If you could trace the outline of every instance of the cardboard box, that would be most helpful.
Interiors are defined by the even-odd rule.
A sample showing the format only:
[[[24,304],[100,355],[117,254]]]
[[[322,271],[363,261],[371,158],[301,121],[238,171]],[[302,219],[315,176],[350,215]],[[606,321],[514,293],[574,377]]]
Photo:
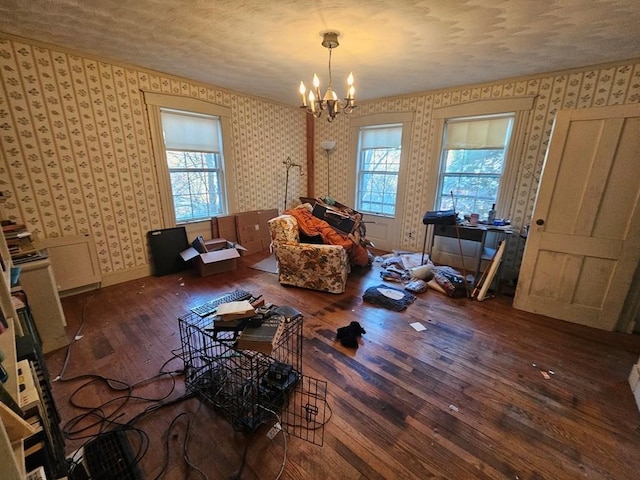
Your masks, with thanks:
[[[227,215],[225,216],[212,217],[211,222],[211,233],[213,239],[225,239],[231,242],[238,242],[236,222],[236,215]]]
[[[206,276],[235,270],[237,267],[237,259],[240,255],[239,251],[245,251],[244,247],[233,242],[230,242],[225,239],[215,239],[211,240],[207,240],[205,244],[207,251],[206,253],[199,253],[195,248],[190,247],[179,254],[186,261],[191,261],[194,265],[200,276]]]
[[[242,255],[257,253],[268,249],[271,242],[270,232],[268,226],[268,220],[278,216],[278,209],[271,209],[269,210],[259,210],[240,213],[236,215],[236,225],[238,237],[238,242],[242,244],[245,248]]]

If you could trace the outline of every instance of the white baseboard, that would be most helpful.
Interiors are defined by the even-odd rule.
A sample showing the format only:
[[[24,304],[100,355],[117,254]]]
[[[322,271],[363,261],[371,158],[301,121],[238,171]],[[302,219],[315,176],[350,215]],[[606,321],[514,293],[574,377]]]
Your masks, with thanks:
[[[102,277],[102,282],[101,286],[105,287],[141,278],[147,277],[152,275],[152,264],[142,266],[127,270],[114,272],[109,274],[104,274]]]

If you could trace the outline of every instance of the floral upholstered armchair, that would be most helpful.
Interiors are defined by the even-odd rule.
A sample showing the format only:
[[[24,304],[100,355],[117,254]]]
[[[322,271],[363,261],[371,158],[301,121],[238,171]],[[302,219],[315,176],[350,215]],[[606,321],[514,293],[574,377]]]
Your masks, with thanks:
[[[271,236],[272,246],[278,265],[278,279],[281,284],[294,286],[333,293],[341,293],[345,292],[347,276],[350,270],[350,264],[347,252],[341,245],[300,243],[300,237],[298,223],[293,215],[283,214],[268,221]]]

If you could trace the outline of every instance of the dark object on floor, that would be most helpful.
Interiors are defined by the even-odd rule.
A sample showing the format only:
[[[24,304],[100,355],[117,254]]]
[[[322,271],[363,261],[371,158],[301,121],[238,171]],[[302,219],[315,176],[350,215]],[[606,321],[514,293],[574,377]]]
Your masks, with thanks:
[[[126,434],[125,430],[119,429],[102,433],[84,447],[84,459],[89,470],[90,478],[98,479],[141,480],[143,477],[138,465],[138,460],[134,454]]]
[[[415,294],[418,293],[423,293],[427,291],[428,287],[427,282],[421,279],[415,279],[405,285],[405,289],[410,292]]]
[[[366,290],[363,296],[365,302],[380,306],[395,311],[400,311],[404,310],[412,303],[416,300],[416,296],[405,291],[387,286],[382,284],[377,286],[371,287]]]
[[[435,273],[434,278],[438,284],[444,289],[447,296],[454,298],[458,298],[467,297],[467,288],[465,284],[466,283],[464,277],[445,272],[439,272],[441,271]]]
[[[358,348],[358,344],[357,340],[361,335],[366,333],[365,329],[356,321],[352,321],[348,326],[338,328],[336,338],[340,341],[342,345],[348,348]]]
[[[182,271],[186,269],[189,265],[180,257],[179,253],[189,247],[185,226],[165,229],[155,230],[147,232],[147,237],[151,251],[151,255],[154,267],[153,274],[156,276],[161,276]]]

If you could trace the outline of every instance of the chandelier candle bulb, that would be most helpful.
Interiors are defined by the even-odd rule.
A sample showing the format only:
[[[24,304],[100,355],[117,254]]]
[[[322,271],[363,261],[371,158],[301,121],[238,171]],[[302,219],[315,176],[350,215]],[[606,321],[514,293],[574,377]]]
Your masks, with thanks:
[[[312,112],[315,112],[315,97],[312,91],[309,91],[309,101],[310,107]]]
[[[315,94],[318,99],[322,98],[320,92],[319,88],[320,84],[319,78],[318,78],[317,74],[314,73],[313,84],[315,88],[316,92]]]
[[[351,72],[347,80],[348,87],[347,100],[352,100],[354,97],[354,91],[355,93],[354,84],[354,80],[353,73]]]
[[[306,98],[305,93],[306,95],[306,89],[304,84],[301,80],[300,84],[299,91],[302,97],[302,106],[305,107],[307,106]]]

